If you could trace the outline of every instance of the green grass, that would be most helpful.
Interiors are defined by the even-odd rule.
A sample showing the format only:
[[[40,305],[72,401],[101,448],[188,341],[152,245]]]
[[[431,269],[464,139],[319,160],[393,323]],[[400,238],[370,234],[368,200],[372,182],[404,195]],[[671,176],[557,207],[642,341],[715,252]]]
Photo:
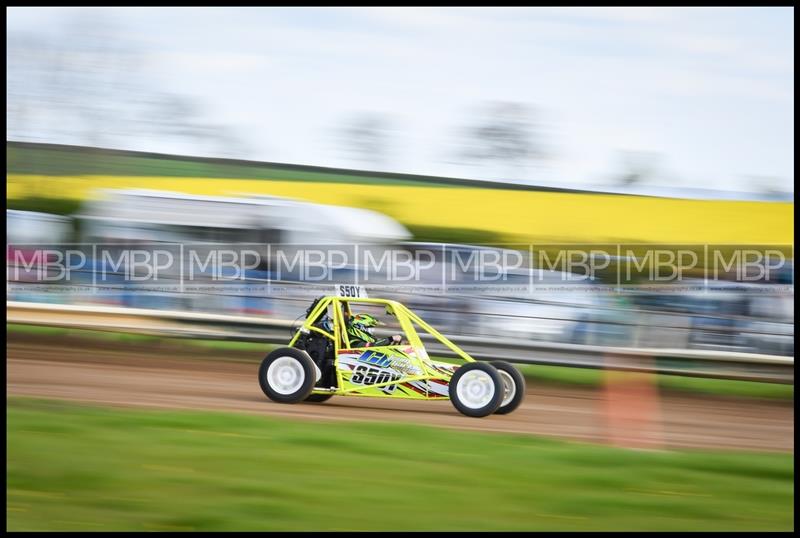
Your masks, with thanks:
[[[659,388],[674,391],[722,396],[736,396],[777,399],[793,399],[793,385],[783,384],[705,378],[670,375],[657,375],[656,378]],[[572,368],[544,365],[516,365],[529,381],[535,382],[568,384],[597,387],[602,386],[605,381],[606,372],[601,370],[584,368]]]
[[[232,414],[120,410],[17,398],[10,398],[7,409],[7,530],[464,530],[791,530],[793,526],[793,455],[701,451],[648,452],[539,439],[529,436],[451,431],[397,423],[318,423]]]
[[[71,215],[76,213],[80,210],[82,203],[80,200],[69,199],[46,196],[36,196],[7,200],[7,209],[50,213],[60,215]]]
[[[137,344],[161,344],[202,348],[224,351],[267,352],[275,347],[276,345],[261,343],[220,340],[205,340],[167,337],[121,332],[33,325],[19,324],[7,324],[7,332],[22,335],[33,335],[47,337],[68,337]]]
[[[79,147],[55,147],[25,143],[7,142],[7,173],[43,175],[99,175],[222,178],[235,178],[259,180],[281,180],[369,184],[414,185],[420,186],[485,185],[487,183],[461,179],[418,176],[414,175],[361,172],[309,166],[285,165],[279,163],[253,162],[245,164],[230,160],[195,157],[182,158],[166,155],[155,156],[142,153]],[[509,185],[494,185],[498,189]]]
[[[17,324],[7,324],[7,333],[40,335],[44,337],[75,337],[144,345],[153,344],[191,347],[237,353],[253,353],[259,359],[277,346],[273,344],[219,340],[202,340],[173,338],[125,333]],[[698,378],[668,375],[657,375],[657,381],[661,389],[691,393],[725,396],[763,398],[789,400],[793,399],[793,385],[730,380]],[[523,365],[516,365],[526,378],[529,384],[574,385],[589,387],[600,387],[604,384],[605,371],[585,368],[573,368],[544,365]],[[460,360],[440,357],[432,357],[437,360],[460,363]]]
[[[94,175],[123,176],[157,176],[181,178],[232,178],[262,180],[286,180],[300,182],[331,182],[336,183],[410,186],[463,187],[522,190],[562,190],[552,188],[491,181],[411,174],[329,168],[310,165],[236,160],[200,157],[151,154],[141,152],[71,146],[64,146],[7,141],[7,174],[19,174],[69,176]]]
[[[376,177],[351,176],[347,174],[318,172],[286,168],[266,163],[255,164],[250,166],[200,158],[192,159],[174,159],[167,156],[148,156],[144,154],[138,155],[111,150],[94,150],[87,148],[53,148],[28,144],[22,145],[7,142],[7,172],[49,175],[89,175],[94,174],[132,176],[200,177],[239,178],[260,180],[279,179],[289,179],[303,181],[324,181],[381,183],[381,179]]]
[[[670,375],[661,375],[658,380],[660,388],[665,389],[690,393],[700,393],[723,396],[741,396],[748,397],[793,400],[794,395],[794,385],[785,384],[763,383],[744,381],[711,379]]]

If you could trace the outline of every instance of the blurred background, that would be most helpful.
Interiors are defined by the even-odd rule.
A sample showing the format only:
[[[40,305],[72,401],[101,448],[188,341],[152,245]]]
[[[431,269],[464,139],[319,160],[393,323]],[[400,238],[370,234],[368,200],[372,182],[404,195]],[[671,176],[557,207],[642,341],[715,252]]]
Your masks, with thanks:
[[[7,243],[124,241],[248,243],[440,243],[466,249],[503,244],[526,252],[528,243],[605,243],[789,245],[793,244],[793,62],[789,47],[794,28],[781,10],[549,9],[490,10],[478,9],[208,9],[12,9],[8,18],[7,156]],[[719,294],[670,292],[637,294],[621,305],[615,294],[595,293],[588,282],[584,293],[490,297],[415,294],[414,301],[448,331],[586,344],[614,329],[620,344],[633,346],[636,323],[661,323],[681,329],[677,346],[793,354],[793,293],[749,293],[746,286]],[[10,282],[10,298],[241,313],[248,310],[291,320],[302,309],[286,291],[276,298],[204,294],[158,295],[135,292],[95,295],[18,293]],[[254,200],[236,217],[225,209],[232,197]],[[775,282],[792,283],[790,262]],[[632,316],[632,309],[665,315],[652,317]],[[267,263],[259,277],[274,280]],[[605,319],[627,315],[630,324]],[[439,23],[450,29],[443,40]]]
[[[627,349],[641,371],[793,384],[794,327],[793,258],[794,113],[793,12],[788,9],[458,8],[12,8],[7,10],[7,292],[9,323],[97,329],[126,314],[101,308],[141,309],[139,314],[164,325],[124,324],[125,331],[218,340],[276,343],[287,340],[286,329],[318,295],[330,293],[334,284],[365,283],[363,258],[328,268],[324,282],[304,280],[302,264],[287,271],[269,245],[356,245],[371,252],[442,253],[412,286],[374,277],[366,286],[371,295],[397,299],[474,354],[492,354],[497,341],[509,344],[506,357],[537,364],[602,368],[608,350]],[[116,257],[124,248],[253,248],[262,254],[258,263],[234,274],[200,270],[186,287],[187,265],[172,266],[158,282],[137,280],[132,259],[113,264],[91,245],[110,245]],[[646,278],[622,283],[617,271],[631,256],[617,256],[598,275],[544,263],[539,251],[571,250],[604,248],[613,253],[654,249],[694,251],[701,261],[680,278],[654,284]],[[717,268],[713,252],[729,255],[737,249],[779,253],[784,262],[756,275]],[[40,248],[64,249],[68,245],[85,253],[86,262],[68,278],[56,276]],[[494,271],[493,256],[506,253],[522,261],[491,280],[478,282],[470,275]]]

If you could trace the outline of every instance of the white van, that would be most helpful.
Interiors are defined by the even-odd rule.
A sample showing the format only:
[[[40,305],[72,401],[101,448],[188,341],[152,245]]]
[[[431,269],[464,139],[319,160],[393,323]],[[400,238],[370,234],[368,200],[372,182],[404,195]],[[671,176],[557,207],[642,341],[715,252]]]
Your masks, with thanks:
[[[70,240],[70,236],[72,232],[72,218],[47,213],[16,210],[7,210],[7,244],[43,243],[54,244],[62,243]]]

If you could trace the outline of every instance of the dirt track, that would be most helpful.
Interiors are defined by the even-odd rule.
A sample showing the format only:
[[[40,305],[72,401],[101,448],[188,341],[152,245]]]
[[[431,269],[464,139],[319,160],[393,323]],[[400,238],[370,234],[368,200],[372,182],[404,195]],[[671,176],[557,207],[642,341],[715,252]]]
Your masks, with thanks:
[[[590,442],[616,442],[632,446],[756,449],[772,451],[793,451],[793,402],[662,394],[655,400],[632,400],[628,395],[612,404],[617,413],[609,418],[607,394],[599,390],[529,385],[525,402],[511,415],[473,419],[459,415],[448,401],[422,402],[336,397],[322,404],[280,405],[267,400],[257,382],[258,357],[237,354],[249,361],[224,360],[220,352],[209,352],[201,356],[171,349],[127,347],[123,344],[67,342],[47,339],[40,342],[28,337],[11,339],[7,345],[7,395],[23,395],[138,407],[228,410],[300,419],[331,420],[389,420],[474,430],[536,434]],[[652,409],[646,421],[637,423],[646,408]]]

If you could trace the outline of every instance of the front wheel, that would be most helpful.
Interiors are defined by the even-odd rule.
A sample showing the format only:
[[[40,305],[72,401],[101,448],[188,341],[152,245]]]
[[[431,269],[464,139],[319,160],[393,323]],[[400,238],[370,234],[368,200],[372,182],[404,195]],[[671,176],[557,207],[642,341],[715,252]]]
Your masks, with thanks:
[[[259,382],[262,390],[267,397],[276,402],[283,403],[296,403],[304,400],[310,395],[317,380],[316,368],[311,358],[305,351],[294,348],[278,348],[267,355],[259,369]]]
[[[495,412],[501,405],[505,391],[501,376],[497,369],[487,362],[472,362],[458,368],[450,381],[448,390],[451,402],[458,411],[467,416],[474,417],[485,417]]]
[[[494,414],[508,414],[515,410],[521,403],[524,398],[525,390],[525,381],[523,375],[514,366],[507,362],[503,361],[494,361],[490,363],[498,370],[503,381],[504,389],[504,396],[500,405]]]

